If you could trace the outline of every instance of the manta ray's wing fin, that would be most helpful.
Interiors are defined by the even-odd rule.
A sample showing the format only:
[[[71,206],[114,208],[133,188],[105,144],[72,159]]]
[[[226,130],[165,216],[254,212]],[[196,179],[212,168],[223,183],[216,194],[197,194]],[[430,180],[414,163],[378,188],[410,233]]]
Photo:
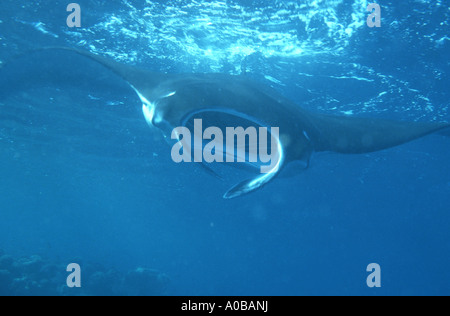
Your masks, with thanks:
[[[450,137],[450,127],[449,127],[447,128],[446,128],[439,132],[439,134],[446,137]]]
[[[33,49],[33,51],[59,50],[77,54],[85,57],[102,65],[123,79],[139,93],[142,95],[146,95],[150,87],[153,88],[170,75],[162,73],[153,72],[145,69],[141,69],[133,66],[120,63],[110,58],[106,58],[81,49],[65,47],[43,47],[45,48]]]
[[[311,119],[316,129],[310,132],[312,140],[316,151],[330,151],[348,154],[357,154],[377,151],[400,145],[435,132],[443,131],[450,126],[448,123],[430,123],[414,122],[394,121],[371,118],[362,118],[347,116],[314,115]]]

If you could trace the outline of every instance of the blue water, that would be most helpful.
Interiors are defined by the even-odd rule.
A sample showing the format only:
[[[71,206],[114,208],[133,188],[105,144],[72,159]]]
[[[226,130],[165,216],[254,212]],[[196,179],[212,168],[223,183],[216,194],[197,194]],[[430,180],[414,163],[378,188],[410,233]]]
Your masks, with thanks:
[[[365,155],[316,154],[309,170],[289,177],[280,177],[253,194],[229,201],[221,197],[235,182],[220,181],[195,164],[173,164],[169,146],[145,124],[139,100],[124,82],[99,66],[63,52],[30,52],[36,48],[51,46],[77,47],[121,62],[163,72],[214,72],[246,75],[275,89],[304,108],[339,115],[353,115],[415,121],[449,121],[450,79],[450,2],[446,0],[379,1],[382,9],[382,28],[366,26],[368,0],[242,1],[176,1],[78,0],[82,10],[82,28],[70,29],[66,24],[68,1],[0,1],[0,62],[5,66],[0,75],[0,294],[86,295],[105,294],[196,295],[450,295],[450,139],[436,134],[389,150]],[[74,262],[82,267],[82,290],[65,288],[67,264]],[[382,288],[369,288],[366,283],[368,264],[377,263],[381,266]],[[239,178],[240,170],[230,168],[228,173]]]

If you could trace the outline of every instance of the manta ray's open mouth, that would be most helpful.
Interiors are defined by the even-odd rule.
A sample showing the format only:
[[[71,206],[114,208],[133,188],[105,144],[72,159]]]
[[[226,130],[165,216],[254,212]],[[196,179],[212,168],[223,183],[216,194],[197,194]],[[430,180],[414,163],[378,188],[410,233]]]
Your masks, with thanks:
[[[194,131],[194,137],[186,140],[186,135],[176,134],[177,139],[181,139],[181,145],[175,150],[179,151],[183,146],[183,150],[194,148],[194,162],[205,162],[197,157],[205,156],[207,163],[224,162],[242,163],[253,168],[259,168],[261,175],[237,184],[223,196],[228,199],[234,198],[252,191],[262,186],[271,180],[279,172],[284,160],[284,154],[283,147],[279,138],[279,127],[268,128],[255,119],[243,114],[227,110],[210,110],[206,109],[192,113],[183,118],[181,131],[187,132]],[[189,153],[186,158],[192,161]]]

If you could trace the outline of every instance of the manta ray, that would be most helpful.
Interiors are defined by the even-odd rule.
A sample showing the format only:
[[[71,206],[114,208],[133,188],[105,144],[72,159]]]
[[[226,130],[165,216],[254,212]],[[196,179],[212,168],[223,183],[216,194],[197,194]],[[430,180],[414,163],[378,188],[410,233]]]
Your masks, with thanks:
[[[224,126],[234,126],[231,122],[245,122],[248,126],[271,127],[279,127],[279,136],[276,140],[277,159],[276,168],[265,174],[259,174],[232,187],[223,197],[227,199],[238,197],[261,188],[278,175],[285,166],[293,162],[300,161],[308,165],[312,154],[316,152],[332,152],[344,154],[360,154],[378,151],[406,143],[429,134],[444,130],[450,127],[448,123],[429,123],[396,121],[348,116],[336,116],[313,112],[305,109],[270,88],[241,76],[216,73],[192,74],[170,74],[153,72],[131,66],[79,49],[54,47],[49,49],[61,49],[79,54],[97,62],[109,69],[128,83],[141,100],[144,117],[150,126],[161,130],[165,135],[169,135],[174,128],[187,125],[195,119],[204,117],[215,122],[220,120]]]

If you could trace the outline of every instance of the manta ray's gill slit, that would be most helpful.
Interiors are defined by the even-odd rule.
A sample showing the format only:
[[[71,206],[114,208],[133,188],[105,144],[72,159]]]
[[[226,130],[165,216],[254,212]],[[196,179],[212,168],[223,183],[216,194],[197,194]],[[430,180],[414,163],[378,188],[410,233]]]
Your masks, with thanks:
[[[303,131],[303,134],[308,141],[311,142],[311,139],[306,131]]]

